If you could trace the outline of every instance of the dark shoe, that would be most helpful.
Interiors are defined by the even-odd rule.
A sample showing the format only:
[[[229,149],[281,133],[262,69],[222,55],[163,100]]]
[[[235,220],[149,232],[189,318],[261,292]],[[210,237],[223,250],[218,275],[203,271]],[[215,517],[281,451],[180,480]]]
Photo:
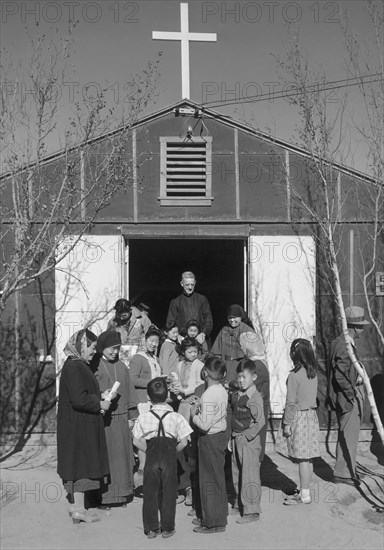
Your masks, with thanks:
[[[201,525],[196,527],[193,530],[194,532],[204,534],[211,534],[220,532],[224,532],[226,528],[226,526],[220,526],[214,527],[208,528],[210,527],[202,526]]]
[[[347,478],[336,476],[333,477],[333,482],[339,484],[341,483],[353,486],[359,485],[360,484],[360,480],[357,478],[356,477],[352,478]]]
[[[300,495],[300,490],[296,488],[292,491],[288,492],[284,491],[285,496],[283,497],[286,498],[290,498],[294,497],[298,495]]]
[[[184,504],[187,506],[192,506],[192,489],[187,487],[185,496],[185,500]]]
[[[246,514],[236,520],[236,523],[241,524],[242,524],[259,521],[258,520],[260,519],[260,514],[258,513],[253,513],[249,514]]]
[[[162,533],[162,537],[164,538],[168,538],[174,535],[175,533],[175,529],[174,529],[170,531],[163,531]]]
[[[192,521],[193,524],[196,525],[200,526],[201,524],[201,519],[197,517],[195,517]]]
[[[158,530],[153,530],[146,533],[147,537],[147,538],[151,539],[156,538],[159,533],[160,535],[160,529],[156,529]]]

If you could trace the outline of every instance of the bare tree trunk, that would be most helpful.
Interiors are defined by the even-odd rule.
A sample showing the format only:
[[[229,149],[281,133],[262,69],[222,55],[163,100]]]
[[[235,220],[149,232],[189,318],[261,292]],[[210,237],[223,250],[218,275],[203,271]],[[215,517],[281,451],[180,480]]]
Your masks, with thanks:
[[[20,309],[20,301],[19,292],[15,292],[15,319],[14,324],[15,346],[14,360],[15,362],[14,375],[15,379],[14,394],[15,404],[14,402],[15,420],[15,431],[19,433],[20,425],[20,393],[21,389],[20,374]]]
[[[384,430],[376,404],[369,377],[364,367],[357,359],[350,341],[343,302],[339,272],[337,265],[336,255],[331,231],[329,231],[329,242],[331,261],[331,267],[334,277],[336,298],[340,314],[344,339],[350,359],[354,367],[362,379],[367,392],[367,396],[369,401],[374,421],[382,442],[384,443]]]

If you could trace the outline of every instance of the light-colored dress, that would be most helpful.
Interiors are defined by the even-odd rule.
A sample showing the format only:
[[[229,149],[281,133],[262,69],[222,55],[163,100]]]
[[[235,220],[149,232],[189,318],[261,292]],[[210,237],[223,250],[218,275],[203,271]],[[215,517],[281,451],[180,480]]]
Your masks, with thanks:
[[[196,389],[202,382],[200,374],[203,367],[204,363],[198,359],[196,359],[192,362],[190,362],[183,360],[179,362],[175,371],[182,388],[182,392],[186,398],[194,394]],[[191,405],[185,399],[181,399],[179,404],[178,411],[187,421],[190,421],[190,415]]]
[[[281,454],[297,459],[301,459],[308,460],[320,456],[319,445],[319,424],[316,409],[316,400],[318,381],[317,377],[310,379],[307,376],[306,370],[302,367],[297,371],[291,371],[288,376],[287,381],[287,392],[286,403],[282,423],[291,426],[291,435],[285,438],[280,427],[276,440],[275,450]]]

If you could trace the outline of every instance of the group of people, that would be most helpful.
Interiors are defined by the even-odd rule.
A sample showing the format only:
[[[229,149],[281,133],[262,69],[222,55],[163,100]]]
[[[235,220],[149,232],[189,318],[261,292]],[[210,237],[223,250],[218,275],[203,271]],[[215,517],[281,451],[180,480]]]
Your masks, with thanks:
[[[211,312],[207,298],[195,292],[196,278],[192,272],[184,272],[181,279],[182,293],[171,301],[164,331],[152,324],[145,309],[132,306],[127,299],[119,299],[115,305],[115,317],[109,321],[106,331],[97,336],[87,329],[80,330],[71,337],[64,351],[68,357],[61,372],[57,423],[58,471],[66,489],[70,515],[74,523],[100,521],[93,506],[106,509],[116,506],[126,506],[133,498],[134,488],[142,485],[144,532],[149,539],[161,534],[165,539],[175,533],[176,504],[183,500],[189,507],[195,532],[208,534],[225,531],[228,513],[238,515],[237,524],[259,521],[261,512],[260,464],[264,457],[269,403],[269,376],[264,345],[242,307],[236,303],[227,308],[227,322],[212,344],[210,338],[213,325]],[[310,342],[302,338],[292,341],[290,352],[293,368],[287,379],[287,399],[281,426],[276,441],[276,450],[296,460],[299,466],[300,487],[295,494],[286,497],[283,504],[309,503],[313,458],[319,455],[319,428],[316,410],[317,380],[315,355]],[[335,477],[356,480],[355,463],[346,461],[352,470],[348,475],[336,464]],[[234,490],[233,507],[229,508],[227,491],[228,461]],[[336,366],[340,352],[335,353],[335,373],[346,372],[346,367]],[[337,461],[346,456],[345,444],[340,443]],[[336,397],[339,385],[345,390],[337,373],[333,387]],[[350,421],[344,419],[342,426],[350,433]],[[86,503],[91,494],[94,498],[93,505]],[[354,448],[347,445],[348,452],[353,454]]]

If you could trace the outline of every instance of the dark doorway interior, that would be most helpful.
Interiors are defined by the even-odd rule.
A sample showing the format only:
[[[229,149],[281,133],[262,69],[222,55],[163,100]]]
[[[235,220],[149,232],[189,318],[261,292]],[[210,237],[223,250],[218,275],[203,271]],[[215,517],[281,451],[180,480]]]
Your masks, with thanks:
[[[151,307],[149,314],[151,321],[161,328],[165,325],[169,302],[181,292],[180,280],[182,271],[190,270],[194,272],[197,280],[196,291],[204,295],[208,298],[211,307],[214,323],[214,327],[212,335],[212,341],[226,321],[225,311],[228,305],[235,303],[243,305],[244,301],[244,275],[243,254],[244,240],[232,240],[210,239],[204,240],[182,239],[159,239],[141,239],[129,240],[129,276],[130,298],[136,303],[142,300]]]

